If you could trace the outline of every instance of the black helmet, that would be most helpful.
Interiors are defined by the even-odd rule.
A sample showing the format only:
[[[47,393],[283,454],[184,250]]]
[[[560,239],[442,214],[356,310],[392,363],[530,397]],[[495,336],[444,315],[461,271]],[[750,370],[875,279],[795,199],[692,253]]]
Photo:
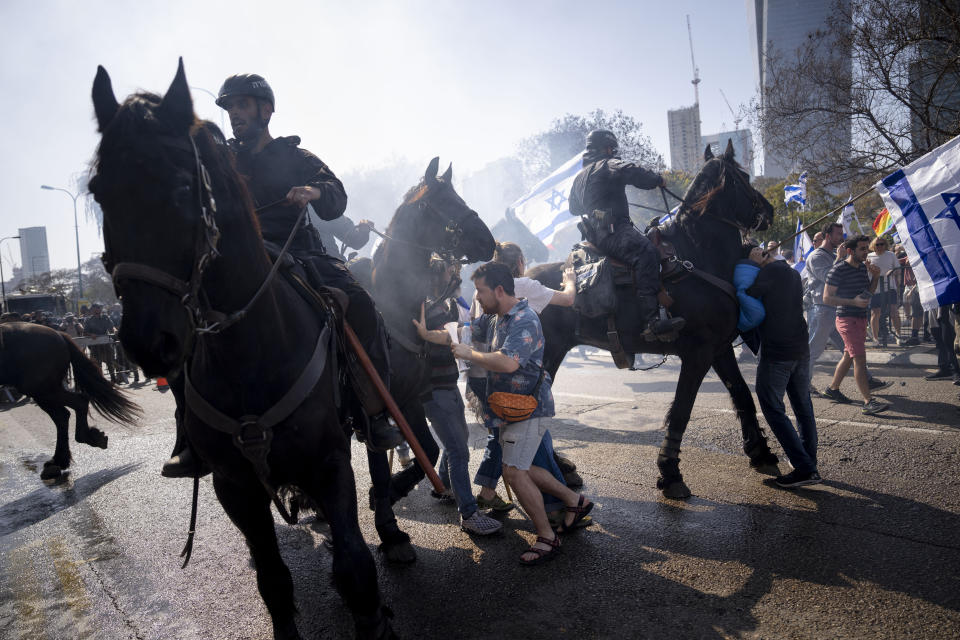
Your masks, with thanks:
[[[592,130],[587,136],[586,141],[586,150],[598,153],[603,153],[607,148],[612,148],[615,155],[619,146],[616,137],[610,130]]]
[[[267,82],[262,76],[255,74],[237,74],[227,78],[220,89],[216,104],[225,109],[223,102],[228,97],[239,95],[244,95],[265,100],[275,109],[275,100],[273,91]]]

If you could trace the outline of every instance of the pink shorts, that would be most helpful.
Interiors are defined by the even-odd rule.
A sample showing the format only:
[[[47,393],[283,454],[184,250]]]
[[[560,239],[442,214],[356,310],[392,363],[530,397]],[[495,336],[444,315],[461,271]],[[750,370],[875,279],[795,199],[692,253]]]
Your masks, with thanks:
[[[852,357],[863,356],[866,352],[865,346],[867,322],[867,317],[836,317],[836,327],[844,343],[845,351]]]

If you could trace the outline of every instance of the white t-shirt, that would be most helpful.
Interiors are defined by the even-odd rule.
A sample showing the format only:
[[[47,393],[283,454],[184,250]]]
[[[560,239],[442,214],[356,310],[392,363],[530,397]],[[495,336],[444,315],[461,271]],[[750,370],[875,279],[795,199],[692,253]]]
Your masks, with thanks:
[[[514,278],[515,298],[526,298],[529,307],[539,315],[550,303],[557,291],[549,288],[538,281],[527,277]],[[472,377],[485,377],[487,370],[471,362],[468,375]],[[470,314],[471,320],[483,313],[475,293],[471,306]],[[474,348],[479,347],[474,341]]]
[[[887,250],[883,254],[879,255],[875,253],[870,253],[867,258],[870,262],[880,268],[880,276],[884,277],[899,266],[899,262],[892,251]]]

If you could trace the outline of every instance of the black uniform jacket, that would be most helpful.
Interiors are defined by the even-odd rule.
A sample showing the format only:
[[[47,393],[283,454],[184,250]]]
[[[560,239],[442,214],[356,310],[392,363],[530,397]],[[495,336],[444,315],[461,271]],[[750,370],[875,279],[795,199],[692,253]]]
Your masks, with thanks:
[[[282,245],[287,238],[302,208],[281,202],[293,186],[309,186],[319,189],[322,194],[321,198],[310,202],[318,216],[325,220],[332,220],[342,215],[346,208],[347,196],[342,183],[320,159],[310,152],[299,147],[300,138],[296,136],[274,138],[259,153],[253,154],[238,146],[235,140],[230,140],[230,146],[236,153],[238,170],[244,178],[258,208],[266,207],[257,211],[263,238]]]
[[[630,222],[625,186],[629,184],[642,189],[652,189],[660,184],[660,175],[633,163],[626,162],[618,158],[605,158],[589,163],[584,159],[584,167],[574,180],[569,200],[571,214],[579,216],[588,215],[598,209],[611,211],[617,224]]]

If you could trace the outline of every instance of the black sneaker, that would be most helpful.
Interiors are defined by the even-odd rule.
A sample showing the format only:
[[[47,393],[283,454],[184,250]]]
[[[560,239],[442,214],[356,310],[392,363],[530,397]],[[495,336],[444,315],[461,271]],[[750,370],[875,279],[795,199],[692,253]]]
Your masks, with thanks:
[[[839,389],[835,390],[828,387],[821,392],[821,396],[836,403],[852,404],[853,400],[843,394]]]
[[[920,343],[919,337],[915,336],[912,336],[904,341],[903,346],[918,346]]]
[[[874,391],[887,388],[893,385],[893,381],[883,381],[875,378],[871,378],[868,380],[869,390]]]
[[[785,475],[775,478],[775,483],[779,486],[785,488],[794,488],[821,483],[822,479],[816,471],[805,473],[801,473],[795,470]]]
[[[938,369],[938,370],[930,374],[924,376],[924,380],[933,380],[952,379],[954,375],[952,372],[942,369]]]

